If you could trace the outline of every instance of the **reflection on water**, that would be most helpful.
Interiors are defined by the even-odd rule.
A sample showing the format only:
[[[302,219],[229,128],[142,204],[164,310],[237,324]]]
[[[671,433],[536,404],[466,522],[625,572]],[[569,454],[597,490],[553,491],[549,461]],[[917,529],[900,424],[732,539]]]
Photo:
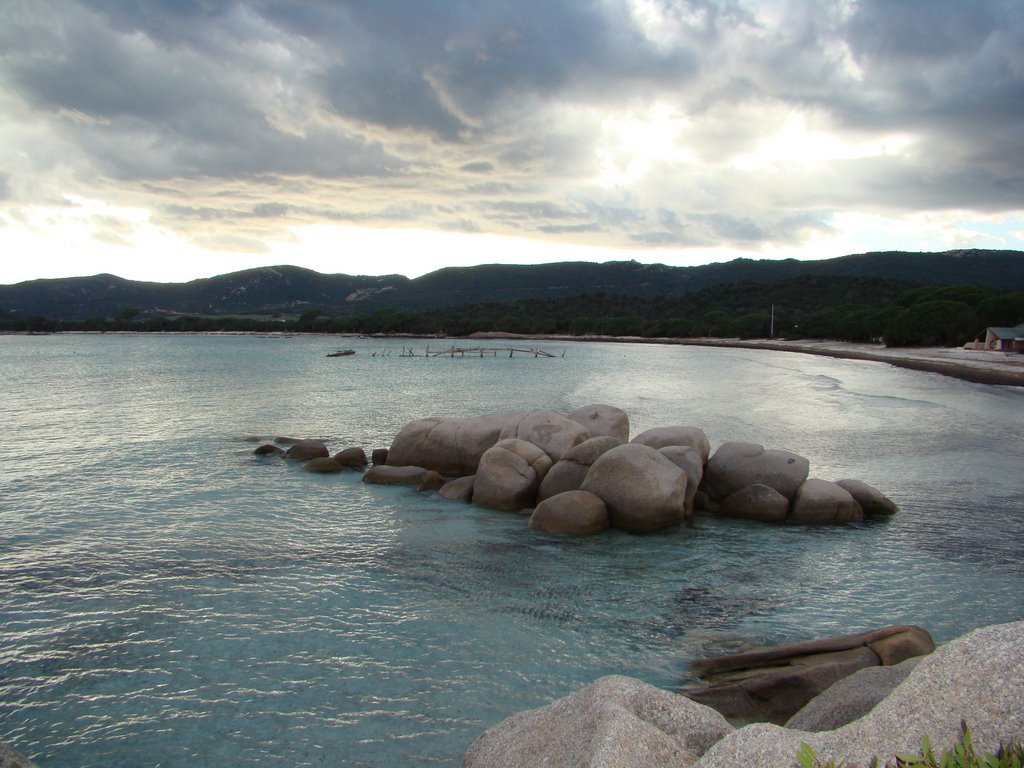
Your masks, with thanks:
[[[1022,618],[1024,516],[1017,474],[1024,458],[1024,393],[870,364],[775,353],[632,345],[567,344],[565,358],[432,359],[370,356],[395,342],[345,339],[357,356],[327,360],[338,340],[313,338],[60,336],[0,338],[0,373],[7,385],[0,414],[9,431],[0,447],[0,736],[47,765],[350,765],[354,766],[453,765],[483,728],[520,709],[540,705],[606,674],[623,672],[671,689],[682,681],[689,657],[758,641],[792,640],[901,622],[921,623],[942,641],[978,625]],[[804,453],[817,477],[859,477],[886,490],[903,508],[894,520],[835,528],[777,527],[704,518],[666,534],[568,539],[532,533],[520,516],[468,507],[401,489],[364,486],[355,474],[312,476],[289,463],[252,457],[252,437],[325,436],[333,446],[383,447],[410,418],[547,407],[565,411],[591,402],[610,402],[629,411],[634,431],[671,423],[702,425],[714,443],[746,439]]]

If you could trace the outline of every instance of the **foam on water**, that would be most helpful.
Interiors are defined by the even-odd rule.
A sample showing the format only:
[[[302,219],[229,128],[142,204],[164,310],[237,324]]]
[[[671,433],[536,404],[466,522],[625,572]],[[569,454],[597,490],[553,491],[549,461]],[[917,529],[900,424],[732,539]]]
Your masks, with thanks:
[[[403,343],[314,337],[0,337],[1,416],[7,428],[0,459],[0,737],[48,766],[324,765],[365,766],[454,765],[482,729],[519,710],[544,704],[606,674],[625,673],[668,688],[679,684],[690,658],[745,639],[793,640],[899,622],[920,623],[942,641],[978,625],[1024,618],[1024,514],[1018,476],[1024,453],[1024,393],[870,364],[784,354],[627,345],[569,344],[564,358],[409,359],[397,357]],[[532,533],[521,516],[463,506],[404,489],[366,486],[353,474],[317,477],[281,460],[253,457],[251,438],[285,434],[328,437],[333,447],[383,447],[405,422],[424,415],[462,415],[540,407],[568,410],[590,402],[613,402],[629,411],[634,431],[676,422],[704,426],[712,441],[751,440],[804,453],[818,477],[859,477],[887,491],[903,508],[894,520],[835,528],[778,527],[705,518],[666,534],[569,539]],[[359,350],[352,358],[322,358],[339,345]]]

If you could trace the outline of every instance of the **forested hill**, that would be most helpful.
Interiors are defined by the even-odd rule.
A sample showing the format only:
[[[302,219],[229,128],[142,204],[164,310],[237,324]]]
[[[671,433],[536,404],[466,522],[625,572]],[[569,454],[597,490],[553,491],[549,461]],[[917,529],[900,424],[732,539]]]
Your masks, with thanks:
[[[605,263],[571,262],[528,266],[486,265],[464,268],[445,268],[412,280],[399,275],[376,277],[325,274],[290,266],[254,269],[185,283],[164,284],[130,281],[111,275],[31,281],[0,287],[0,320],[39,317],[57,320],[78,320],[135,315],[204,315],[297,316],[314,309],[331,316],[350,317],[386,310],[420,311],[465,305],[568,298],[596,293],[648,298],[678,296],[721,285],[789,280],[793,278],[833,276],[876,279],[918,284],[953,284],[981,286],[998,290],[1024,290],[1024,251],[963,250],[937,253],[877,252],[817,261],[739,259],[725,263],[691,267],[640,264],[634,261]]]

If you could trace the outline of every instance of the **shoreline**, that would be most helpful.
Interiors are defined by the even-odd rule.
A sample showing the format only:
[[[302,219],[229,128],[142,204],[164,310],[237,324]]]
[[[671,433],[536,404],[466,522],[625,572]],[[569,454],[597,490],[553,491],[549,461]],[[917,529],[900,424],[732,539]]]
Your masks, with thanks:
[[[847,342],[814,340],[784,340],[721,338],[658,338],[591,336],[579,337],[556,335],[528,335],[493,332],[472,334],[471,339],[523,339],[561,341],[584,341],[628,343],[641,343],[789,352],[845,359],[884,363],[912,370],[934,373],[973,383],[1008,386],[1024,387],[1024,354],[959,348],[929,347],[890,348],[880,344],[863,344]]]
[[[326,338],[421,338],[486,340],[492,339],[569,342],[636,343],[788,352],[881,363],[912,370],[934,373],[967,382],[991,385],[1024,387],[1024,354],[959,348],[923,347],[890,348],[883,345],[821,340],[782,340],[699,337],[695,338],[541,334],[520,334],[494,331],[478,332],[462,337],[403,334],[316,334],[292,331],[273,332],[221,331],[175,332],[156,332],[156,335],[254,336],[270,338],[284,338],[298,336],[322,336]],[[124,331],[60,331],[36,333],[14,333],[2,335],[37,335],[42,336],[67,334],[102,335],[147,335],[152,332]]]

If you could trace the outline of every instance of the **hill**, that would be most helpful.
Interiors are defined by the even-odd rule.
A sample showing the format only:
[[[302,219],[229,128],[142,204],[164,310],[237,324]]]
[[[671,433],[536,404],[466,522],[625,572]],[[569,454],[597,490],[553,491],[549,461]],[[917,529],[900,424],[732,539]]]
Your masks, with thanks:
[[[691,267],[640,264],[634,261],[602,263],[571,262],[537,265],[485,265],[463,268],[445,268],[412,280],[398,274],[379,277],[326,274],[291,266],[254,269],[182,283],[137,282],[106,274],[87,277],[35,280],[0,287],[0,318],[44,317],[56,320],[81,320],[139,311],[144,315],[299,315],[314,308],[333,316],[352,317],[384,309],[418,311],[465,305],[558,299],[598,293],[638,297],[667,297],[687,294],[720,285],[779,281],[802,277],[831,277],[868,278],[918,284],[962,284],[1005,290],[1024,290],[1024,251],[959,250],[940,253],[874,252],[818,261],[736,259],[730,262]]]

